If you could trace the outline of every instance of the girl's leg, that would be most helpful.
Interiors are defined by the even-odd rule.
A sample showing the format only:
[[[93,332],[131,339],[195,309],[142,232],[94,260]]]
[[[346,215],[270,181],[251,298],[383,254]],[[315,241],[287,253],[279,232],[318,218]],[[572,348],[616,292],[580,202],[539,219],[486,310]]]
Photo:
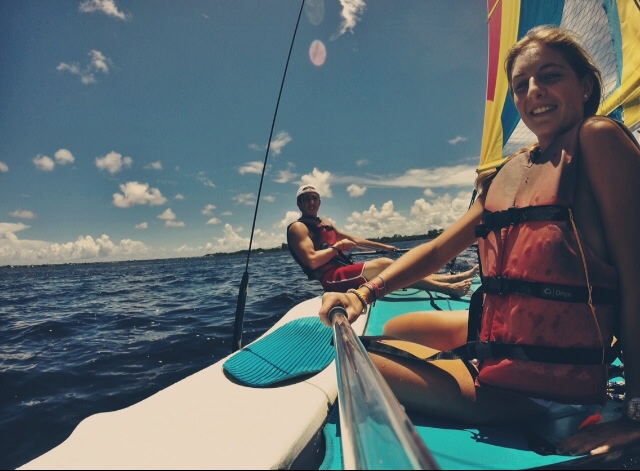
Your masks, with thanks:
[[[460,360],[441,360],[432,362],[416,361],[385,354],[370,353],[371,358],[391,388],[401,404],[409,411],[468,424],[497,424],[510,423],[532,418],[542,413],[544,409],[527,398],[489,388],[475,388],[473,378],[467,366]],[[423,357],[429,356],[437,351],[414,343],[388,340],[392,345],[410,351]]]

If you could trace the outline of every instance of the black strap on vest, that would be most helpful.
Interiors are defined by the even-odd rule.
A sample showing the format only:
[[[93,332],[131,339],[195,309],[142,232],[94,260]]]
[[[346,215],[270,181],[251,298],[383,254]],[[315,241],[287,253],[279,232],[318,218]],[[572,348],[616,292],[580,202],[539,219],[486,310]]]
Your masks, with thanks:
[[[545,205],[543,206],[531,206],[520,208],[509,208],[505,210],[495,212],[484,210],[483,215],[483,224],[475,226],[475,236],[485,238],[493,230],[532,221],[569,221],[569,211],[566,207],[555,205]]]
[[[361,337],[361,340],[367,351],[401,357],[414,360],[420,360],[429,362],[437,360],[466,360],[507,359],[556,364],[591,365],[609,365],[620,355],[620,349],[618,343],[611,347],[605,349],[587,348],[566,348],[510,344],[494,342],[470,342],[450,350],[439,352],[426,358],[420,357],[394,346],[381,342],[375,338]]]
[[[485,293],[496,295],[516,294],[550,300],[577,303],[587,303],[589,299],[589,294],[587,286],[575,286],[555,284],[543,282],[536,282],[514,279],[498,276],[492,277],[484,277],[482,285]],[[596,304],[613,304],[617,302],[618,296],[617,290],[593,286],[592,289],[592,301]]]

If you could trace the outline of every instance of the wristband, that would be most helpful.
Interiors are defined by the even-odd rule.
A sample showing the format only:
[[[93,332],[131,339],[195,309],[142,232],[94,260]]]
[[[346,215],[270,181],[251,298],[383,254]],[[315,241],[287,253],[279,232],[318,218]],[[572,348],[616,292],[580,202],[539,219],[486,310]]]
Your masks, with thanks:
[[[347,293],[351,293],[355,295],[358,298],[361,303],[363,308],[361,312],[365,312],[368,306],[368,304],[362,294],[356,290],[352,288],[348,290],[347,289]]]

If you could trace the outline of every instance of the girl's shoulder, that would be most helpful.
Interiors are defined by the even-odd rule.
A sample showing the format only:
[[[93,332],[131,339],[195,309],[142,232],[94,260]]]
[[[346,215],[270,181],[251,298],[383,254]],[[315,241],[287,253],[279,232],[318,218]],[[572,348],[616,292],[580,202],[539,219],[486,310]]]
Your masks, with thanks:
[[[597,144],[601,146],[607,143],[621,139],[629,138],[635,141],[635,139],[630,131],[622,122],[603,116],[591,116],[582,122],[580,128],[580,141],[588,146]]]

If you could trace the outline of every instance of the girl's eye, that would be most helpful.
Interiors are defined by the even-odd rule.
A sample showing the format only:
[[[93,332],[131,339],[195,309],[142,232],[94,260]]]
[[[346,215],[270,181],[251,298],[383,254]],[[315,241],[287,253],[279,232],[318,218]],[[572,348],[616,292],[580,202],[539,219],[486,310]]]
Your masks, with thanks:
[[[516,83],[515,83],[513,88],[515,92],[521,92],[526,91],[527,86],[527,82],[525,81],[521,81]]]

